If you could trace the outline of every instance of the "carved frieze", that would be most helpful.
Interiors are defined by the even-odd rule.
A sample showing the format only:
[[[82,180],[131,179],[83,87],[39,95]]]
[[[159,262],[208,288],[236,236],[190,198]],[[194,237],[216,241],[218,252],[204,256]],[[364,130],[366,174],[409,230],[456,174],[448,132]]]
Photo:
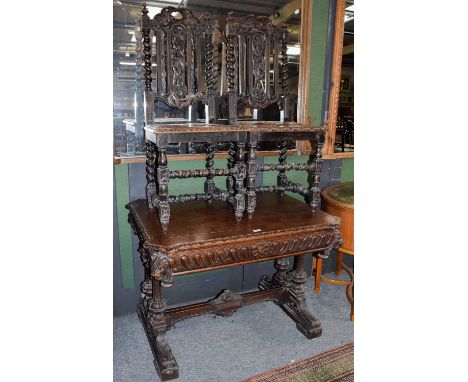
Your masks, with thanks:
[[[192,245],[189,247],[178,247],[170,250],[168,254],[170,266],[175,273],[205,268],[216,267],[237,263],[276,257],[309,251],[313,251],[326,248],[334,243],[336,239],[336,233],[330,230],[304,234],[300,236],[286,235],[279,239],[265,240],[264,238],[258,241],[254,240],[228,240],[221,242],[211,243],[201,246]]]

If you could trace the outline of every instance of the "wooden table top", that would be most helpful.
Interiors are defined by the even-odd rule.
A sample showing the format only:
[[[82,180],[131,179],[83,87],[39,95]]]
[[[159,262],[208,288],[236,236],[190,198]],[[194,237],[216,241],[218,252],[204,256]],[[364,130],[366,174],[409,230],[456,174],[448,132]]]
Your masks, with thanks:
[[[167,230],[163,231],[156,214],[156,209],[149,209],[146,200],[141,199],[129,203],[129,208],[139,227],[145,233],[147,244],[171,247],[175,245],[187,244],[212,240],[250,236],[261,236],[268,233],[314,227],[318,228],[328,226],[335,226],[341,224],[339,219],[320,210],[312,212],[309,206],[302,202],[289,196],[276,193],[269,192],[257,194],[257,204],[255,212],[251,218],[244,216],[240,222],[236,221],[232,207],[228,202],[220,201],[196,201],[188,203],[181,203],[171,204],[171,219]]]

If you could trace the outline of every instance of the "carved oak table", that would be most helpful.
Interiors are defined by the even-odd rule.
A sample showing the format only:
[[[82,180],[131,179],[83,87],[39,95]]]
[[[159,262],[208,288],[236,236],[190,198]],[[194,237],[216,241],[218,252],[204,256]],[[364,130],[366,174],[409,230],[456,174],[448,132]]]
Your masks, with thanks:
[[[141,295],[138,312],[146,332],[155,359],[154,363],[161,380],[176,379],[179,375],[179,367],[165,338],[165,333],[176,322],[186,318],[209,313],[228,316],[240,307],[257,302],[271,300],[281,307],[296,324],[297,328],[309,339],[320,336],[322,331],[320,322],[310,311],[306,305],[304,286],[307,276],[304,270],[304,254],[315,253],[326,258],[332,249],[340,246],[342,241],[339,229],[340,219],[321,211],[313,212],[307,205],[289,196],[276,192],[257,195],[257,212],[248,219],[236,220],[229,205],[218,200],[175,204],[171,212],[173,218],[165,231],[153,209],[149,209],[147,200],[137,200],[128,204],[129,221],[140,240],[139,250],[145,270],[145,279],[141,285]],[[169,309],[160,289],[172,286],[176,275],[212,270],[259,262],[274,259],[276,272],[273,277],[262,276],[259,283],[259,291],[241,294],[226,290],[210,301]],[[288,258],[295,255],[294,266],[290,270]]]

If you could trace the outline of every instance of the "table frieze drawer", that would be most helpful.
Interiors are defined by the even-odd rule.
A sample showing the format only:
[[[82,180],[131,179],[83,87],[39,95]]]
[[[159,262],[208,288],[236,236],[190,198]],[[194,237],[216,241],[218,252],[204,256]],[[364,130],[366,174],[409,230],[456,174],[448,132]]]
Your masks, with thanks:
[[[180,247],[172,249],[167,252],[170,267],[174,273],[187,273],[197,271],[202,271],[219,268],[227,267],[244,263],[252,263],[309,252],[323,251],[322,257],[327,257],[329,248],[333,245],[337,238],[337,232],[334,230],[324,230],[320,231],[301,232],[300,236],[293,232],[289,232],[282,235],[274,234],[274,238],[268,239],[264,235],[260,238],[251,238],[247,240],[225,240],[214,243],[205,243],[197,247],[192,244],[188,247]]]

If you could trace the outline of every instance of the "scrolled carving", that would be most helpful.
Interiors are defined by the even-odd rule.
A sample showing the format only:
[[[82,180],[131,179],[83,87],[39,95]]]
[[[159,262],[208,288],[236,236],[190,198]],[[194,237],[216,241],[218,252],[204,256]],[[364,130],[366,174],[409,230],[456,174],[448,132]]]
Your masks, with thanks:
[[[169,172],[169,179],[197,178],[201,177],[214,176],[226,176],[230,174],[230,170],[222,168],[215,169],[209,168],[211,169],[205,169],[183,170],[175,170]]]
[[[202,70],[200,66],[202,61],[198,61],[200,36],[206,31],[213,29],[208,25],[214,23],[206,18],[201,22],[189,9],[183,8],[165,7],[152,20],[146,15],[142,16],[142,23],[148,31],[153,29],[156,39],[156,55],[157,91],[154,98],[164,102],[170,106],[180,108],[184,108],[192,105],[194,101],[203,99],[204,95],[198,89]],[[149,54],[151,51],[150,40],[146,39],[146,44]],[[151,80],[151,72],[147,72],[147,81]],[[147,84],[147,90],[151,89]],[[146,7],[143,12],[147,12]],[[147,68],[151,70],[151,65]]]
[[[326,248],[323,252],[324,253],[319,253],[319,256],[323,258],[328,258],[330,254],[333,249],[339,249],[343,242],[343,239],[341,233],[337,227],[333,227],[333,240],[329,247]]]
[[[324,231],[314,232],[300,237],[288,235],[280,239],[265,240],[259,241],[252,240],[250,241],[236,242],[231,239],[220,242],[216,245],[210,243],[197,249],[192,245],[189,247],[180,246],[170,252],[169,257],[170,266],[174,272],[178,272],[245,262],[252,260],[257,260],[265,258],[273,258],[300,252],[313,251],[327,247],[333,243],[335,239],[335,232],[329,231]]]
[[[218,315],[227,316],[231,316],[233,313],[235,311],[243,305],[243,298],[240,294],[235,293],[228,289],[226,289],[218,296],[214,299],[209,302],[211,306],[211,312]]]
[[[175,95],[179,98],[182,98],[186,96],[188,91],[186,81],[186,65],[185,67],[187,40],[187,32],[185,28],[181,25],[174,25],[171,32],[172,38],[172,50],[173,58],[172,56],[173,87]]]
[[[265,51],[266,35],[257,32],[252,35],[251,39],[252,61],[252,73],[253,77],[252,92],[252,98],[256,101],[261,101],[265,99],[266,95],[266,86],[269,86],[265,82]]]
[[[236,164],[230,171],[231,175],[237,180],[245,179],[246,177],[246,165],[242,163],[236,163]]]
[[[173,195],[168,197],[168,203],[178,203],[195,201],[200,200],[219,200],[226,201],[230,195],[226,192],[221,192],[215,189],[212,194],[204,193],[191,194]]]
[[[173,274],[171,268],[169,264],[169,260],[168,256],[160,252],[152,252],[150,259],[150,274],[152,278],[161,282],[161,286],[166,287],[171,287],[173,284]]]
[[[167,184],[169,181],[169,177],[170,172],[168,168],[167,167],[161,168],[163,167],[159,167],[157,170],[157,175],[158,183],[163,184]]]
[[[242,300],[242,296],[228,289],[226,289],[216,298],[209,302],[213,305],[219,304],[236,301],[237,300]]]
[[[271,164],[263,163],[258,165],[257,170],[258,171],[276,171],[274,170],[280,171],[301,170],[312,171],[316,168],[314,163],[311,164],[307,163],[297,163],[275,164]]]

